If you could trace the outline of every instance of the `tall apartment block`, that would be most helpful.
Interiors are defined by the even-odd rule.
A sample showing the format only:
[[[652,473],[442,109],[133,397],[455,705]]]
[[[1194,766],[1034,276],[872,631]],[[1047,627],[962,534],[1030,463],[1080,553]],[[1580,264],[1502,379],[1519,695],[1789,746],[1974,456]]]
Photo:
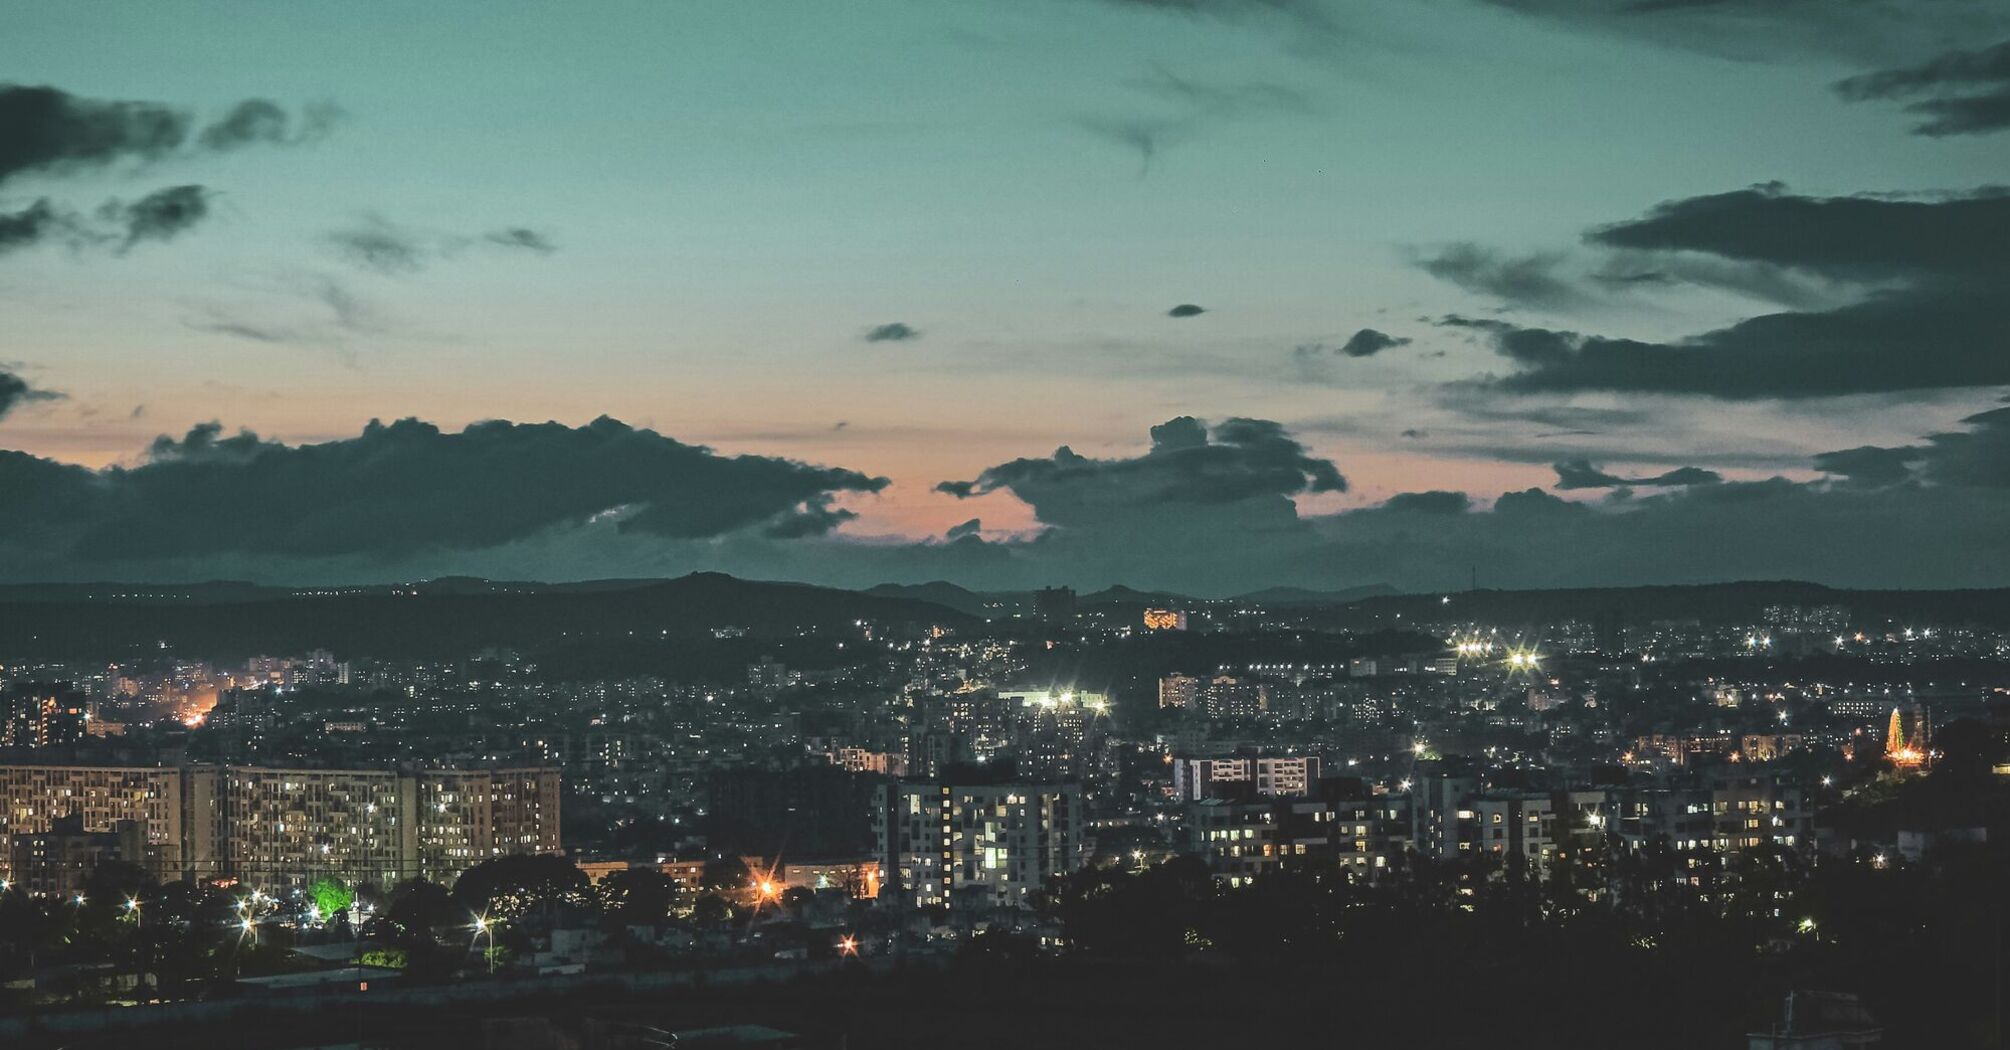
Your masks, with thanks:
[[[47,833],[60,818],[79,817],[85,830],[104,831],[130,821],[144,856],[129,859],[163,878],[230,878],[274,891],[304,885],[324,875],[385,885],[416,876],[447,882],[483,859],[515,853],[557,853],[560,849],[560,774],[553,768],[474,770],[320,770],[239,766],[111,767],[21,764],[0,766],[0,836]]]
[[[1021,783],[969,784],[903,781],[878,785],[873,827],[886,880],[881,891],[914,908],[946,907],[959,898],[975,898],[989,905],[1020,906],[1050,879],[1079,870],[1085,863],[1080,785]]]

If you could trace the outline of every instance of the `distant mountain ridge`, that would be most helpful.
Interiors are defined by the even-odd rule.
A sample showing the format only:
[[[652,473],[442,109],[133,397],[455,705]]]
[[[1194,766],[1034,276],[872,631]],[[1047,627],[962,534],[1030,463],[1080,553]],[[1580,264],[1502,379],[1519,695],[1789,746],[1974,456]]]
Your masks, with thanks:
[[[860,623],[917,630],[933,626],[968,627],[977,621],[965,613],[932,603],[801,584],[743,580],[717,573],[698,573],[671,580],[594,582],[582,584],[520,584],[458,579],[425,584],[362,588],[264,588],[249,592],[234,584],[162,589],[151,601],[146,587],[103,589],[95,585],[30,585],[0,589],[0,654],[64,659],[108,656],[149,646],[190,654],[227,656],[297,653],[323,648],[342,654],[393,657],[460,656],[492,645],[531,649],[567,639],[602,637],[708,638],[719,628],[735,628],[757,636],[791,637],[807,633],[858,631]]]
[[[528,650],[586,639],[709,639],[720,628],[735,628],[753,637],[844,636],[866,624],[912,632],[935,626],[969,628],[1031,615],[1034,591],[978,592],[947,582],[885,584],[861,591],[697,573],[675,579],[614,579],[560,583],[496,581],[459,577],[405,584],[352,587],[277,587],[229,581],[171,585],[105,584],[0,584],[0,658],[98,659],[147,649],[208,656],[298,653],[322,647],[344,655],[399,657],[461,656],[494,645]],[[1421,623],[1464,621],[1539,627],[1573,620],[1632,625],[1681,620],[1758,623],[1773,606],[1843,606],[1856,626],[1915,623],[2010,625],[2010,589],[1946,591],[1853,591],[1794,581],[1614,588],[1400,594],[1383,585],[1330,591],[1278,586],[1221,601],[1116,586],[1081,596],[1077,608],[1127,618],[1141,605],[1195,609],[1224,601],[1272,610],[1297,628],[1370,632]]]

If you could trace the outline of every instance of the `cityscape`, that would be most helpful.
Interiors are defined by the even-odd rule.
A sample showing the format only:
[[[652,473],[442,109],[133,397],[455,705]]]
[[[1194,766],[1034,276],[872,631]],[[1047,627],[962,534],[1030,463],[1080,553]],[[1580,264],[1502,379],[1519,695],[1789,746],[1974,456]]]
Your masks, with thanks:
[[[326,650],[234,657],[119,642],[100,660],[8,657],[1,778],[9,1006],[60,1033],[61,1018],[189,1004],[321,1006],[427,994],[457,1004],[536,994],[610,996],[594,979],[672,990],[709,975],[907,981],[1010,967],[1185,964],[1229,988],[1287,965],[1405,967],[1431,938],[1474,940],[1459,951],[1504,952],[1573,937],[1590,957],[1698,953],[1714,969],[1682,978],[1731,1001],[1665,1025],[1689,1040],[1760,1024],[1789,994],[1871,1046],[1887,1027],[1954,1044],[1990,1032],[1993,931],[1978,923],[2000,898],[1992,834],[2010,792],[2010,619],[1934,618],[1974,596],[1907,595],[1918,620],[1883,615],[1893,596],[1773,584],[1585,593],[1579,618],[1536,623],[1544,593],[1215,600],[1125,591],[930,592],[956,602],[691,577],[628,589],[703,593],[726,618],[708,627],[428,657],[378,658]],[[86,586],[4,594],[13,623],[106,607]],[[459,582],[399,588],[428,617],[481,589],[535,605],[550,588]],[[134,588],[115,601],[162,624],[217,616],[183,591]],[[800,1006],[740,1020],[806,1039],[834,1022]],[[429,1031],[388,1014],[361,1045],[422,1045]],[[1642,1007],[1641,993],[1606,987],[1585,1025]],[[373,597],[302,592],[256,599],[257,606],[350,605]],[[1368,1031],[1434,1025],[1362,1007]],[[610,1016],[665,1032],[646,1007],[621,1005]],[[581,674],[580,646],[620,673]],[[1380,923],[1396,940],[1357,949]]]
[[[0,1048],[7,1050],[1009,1050],[1223,1046],[1701,1050],[2010,1050],[2010,0],[585,0],[563,5],[0,0]]]

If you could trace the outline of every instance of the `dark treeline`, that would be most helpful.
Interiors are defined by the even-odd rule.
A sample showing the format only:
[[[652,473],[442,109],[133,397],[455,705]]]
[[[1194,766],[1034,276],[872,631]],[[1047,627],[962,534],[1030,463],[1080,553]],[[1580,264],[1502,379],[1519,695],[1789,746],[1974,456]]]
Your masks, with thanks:
[[[1327,871],[1288,871],[1225,890],[1195,861],[1179,858],[1145,871],[1093,870],[1058,885],[1048,903],[1075,958],[1194,965],[1197,988],[1217,983],[1223,993],[1275,981],[1315,989],[1290,1026],[1314,1033],[1320,1016],[1345,1016],[1351,1035],[1419,1041],[1411,1045],[1730,1046],[1772,1023],[1787,990],[1809,989],[1857,993],[1885,1026],[1891,1047],[1995,1046],[2006,958],[2002,936],[2010,850],[2002,844],[1942,849],[1914,865],[1871,855],[1815,863],[1795,852],[1763,848],[1696,865],[1669,851],[1630,852],[1597,842],[1569,852],[1539,877],[1483,859],[1457,862],[1413,861],[1370,885]],[[1010,954],[1003,940],[974,950]]]

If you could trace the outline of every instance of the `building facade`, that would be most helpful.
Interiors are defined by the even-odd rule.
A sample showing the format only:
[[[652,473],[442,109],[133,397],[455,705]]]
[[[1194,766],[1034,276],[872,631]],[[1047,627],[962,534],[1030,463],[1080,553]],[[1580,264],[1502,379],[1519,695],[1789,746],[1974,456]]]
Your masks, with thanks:
[[[557,769],[435,770],[316,770],[237,766],[122,767],[0,765],[0,832],[13,836],[48,833],[63,818],[75,818],[84,832],[105,832],[129,822],[143,857],[138,863],[162,880],[226,878],[273,890],[305,885],[324,875],[385,886],[417,876],[445,882],[482,860],[515,853],[560,852],[560,781]]]
[[[1029,895],[1054,878],[1077,871],[1087,862],[1082,827],[1082,799],[1080,785],[1020,783],[968,784],[903,781],[879,785],[874,827],[886,880],[879,892],[913,908],[948,907],[953,897],[981,896],[998,906],[1025,907]]]

